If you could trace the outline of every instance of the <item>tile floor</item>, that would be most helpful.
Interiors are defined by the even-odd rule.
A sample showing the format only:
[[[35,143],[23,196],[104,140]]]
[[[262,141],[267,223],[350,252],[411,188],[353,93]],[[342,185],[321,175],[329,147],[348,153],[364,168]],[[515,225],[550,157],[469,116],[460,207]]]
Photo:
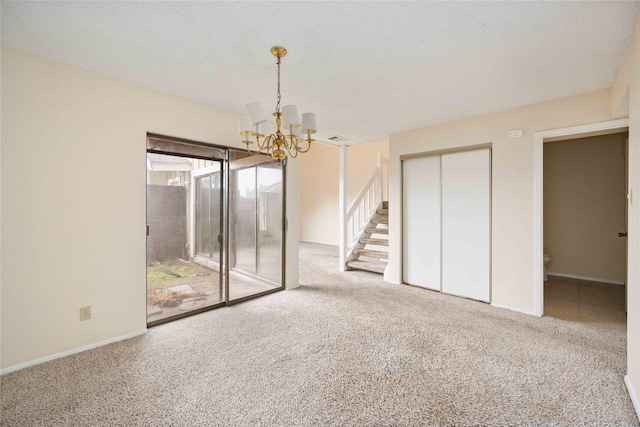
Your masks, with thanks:
[[[552,276],[548,276],[544,290],[544,315],[570,321],[577,322],[610,329],[626,330],[625,295],[625,286],[586,281]]]

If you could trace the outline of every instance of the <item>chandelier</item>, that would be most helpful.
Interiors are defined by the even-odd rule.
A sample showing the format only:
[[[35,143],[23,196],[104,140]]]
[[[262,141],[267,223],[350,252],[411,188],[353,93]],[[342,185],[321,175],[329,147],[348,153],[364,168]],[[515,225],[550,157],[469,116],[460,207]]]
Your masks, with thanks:
[[[277,101],[274,114],[276,127],[275,134],[271,124],[267,122],[267,117],[258,101],[246,105],[248,115],[240,116],[239,129],[248,152],[251,152],[250,146],[254,144],[253,137],[259,153],[265,152],[276,160],[281,160],[288,156],[295,158],[300,153],[306,153],[314,141],[310,136],[317,132],[315,113],[303,113],[301,121],[296,105],[286,105],[281,109],[280,72],[281,58],[287,54],[287,50],[282,47],[272,47],[271,52],[277,59]]]

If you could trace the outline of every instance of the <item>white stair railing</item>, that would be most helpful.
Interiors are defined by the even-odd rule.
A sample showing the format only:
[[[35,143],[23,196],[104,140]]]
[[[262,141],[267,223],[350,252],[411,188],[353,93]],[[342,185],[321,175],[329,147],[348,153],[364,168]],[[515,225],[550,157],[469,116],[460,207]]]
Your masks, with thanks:
[[[344,251],[343,258],[345,263],[349,261],[361,235],[369,223],[369,221],[376,211],[387,194],[386,189],[388,160],[382,158],[379,152],[377,156],[376,168],[347,210],[342,220],[345,228],[345,241],[340,249]]]

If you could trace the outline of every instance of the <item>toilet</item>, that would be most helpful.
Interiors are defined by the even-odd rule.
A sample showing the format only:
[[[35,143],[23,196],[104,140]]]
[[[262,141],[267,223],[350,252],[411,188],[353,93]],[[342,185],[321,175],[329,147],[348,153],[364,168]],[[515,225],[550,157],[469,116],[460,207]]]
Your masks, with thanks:
[[[549,262],[550,262],[552,258],[551,255],[547,254],[544,254],[543,260],[544,264],[544,281],[547,281],[548,277],[547,276],[547,266]]]

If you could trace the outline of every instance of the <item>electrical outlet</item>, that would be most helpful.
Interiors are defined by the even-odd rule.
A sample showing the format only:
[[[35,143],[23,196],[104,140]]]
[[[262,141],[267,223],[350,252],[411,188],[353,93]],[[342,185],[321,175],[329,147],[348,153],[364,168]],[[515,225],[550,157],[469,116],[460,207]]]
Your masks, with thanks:
[[[88,320],[91,319],[91,306],[84,306],[79,309],[80,317],[80,321]]]

